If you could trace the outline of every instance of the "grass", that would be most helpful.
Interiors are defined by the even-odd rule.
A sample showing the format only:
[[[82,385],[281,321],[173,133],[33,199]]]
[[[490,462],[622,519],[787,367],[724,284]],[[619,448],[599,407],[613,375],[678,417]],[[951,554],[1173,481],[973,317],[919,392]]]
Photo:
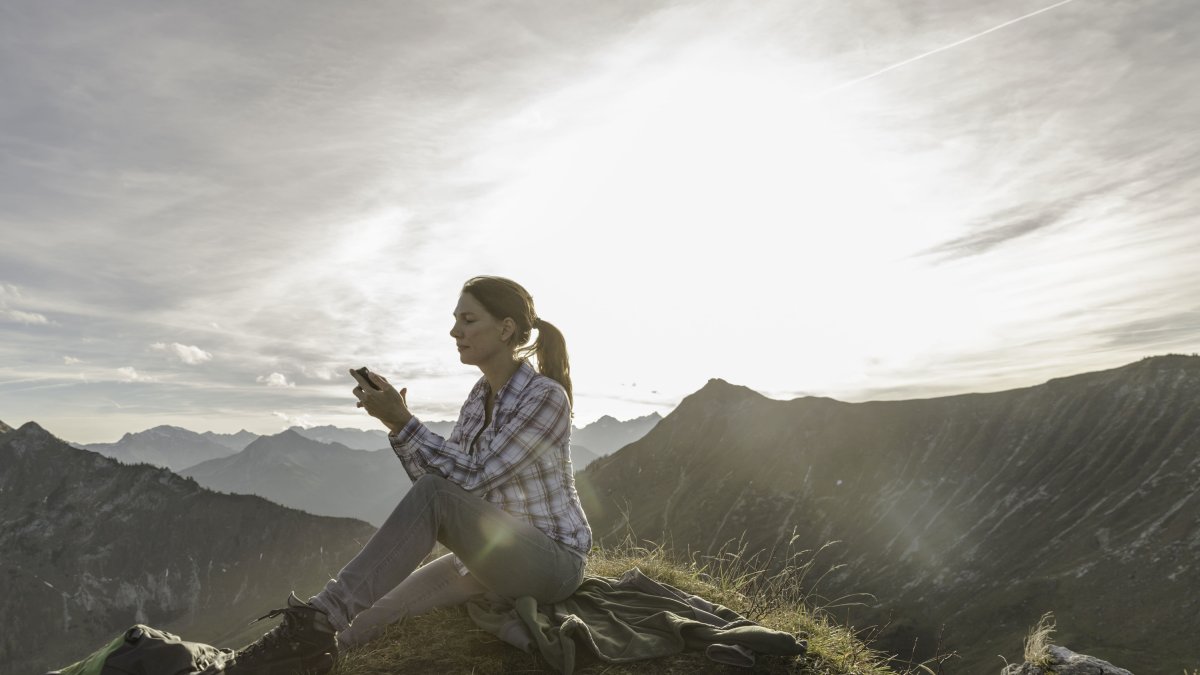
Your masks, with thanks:
[[[716,556],[693,556],[682,561],[660,546],[641,547],[628,542],[616,547],[594,549],[589,560],[587,574],[615,578],[634,567],[653,578],[725,606],[765,626],[794,634],[808,641],[808,654],[798,657],[759,657],[754,673],[817,675],[888,675],[899,673],[936,675],[935,668],[948,657],[898,670],[891,669],[887,656],[870,648],[861,636],[834,621],[830,611],[845,604],[814,608],[806,579],[812,563],[790,565],[770,574],[757,565],[759,556],[746,556],[744,550],[727,550]],[[462,608],[435,611],[392,626],[373,642],[343,654],[333,674],[338,675],[380,675],[401,672],[469,673],[479,675],[557,672],[539,655],[522,652],[475,626]],[[670,657],[619,665],[602,663],[580,646],[576,672],[586,675],[725,673],[743,673],[747,671],[713,663],[700,652],[687,652]]]
[[[1050,641],[1055,629],[1055,623],[1052,611],[1043,614],[1039,621],[1031,630],[1025,641],[1024,648],[1024,659],[1028,663],[1040,666],[1044,668],[1049,667],[1051,663],[1049,651]]]

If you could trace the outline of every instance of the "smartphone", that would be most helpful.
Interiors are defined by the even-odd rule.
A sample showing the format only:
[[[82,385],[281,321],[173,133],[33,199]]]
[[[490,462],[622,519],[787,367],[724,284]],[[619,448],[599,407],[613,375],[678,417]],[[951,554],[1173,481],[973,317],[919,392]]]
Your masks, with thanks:
[[[374,389],[377,390],[381,390],[381,388],[375,384],[369,375],[369,371],[366,367],[362,367],[354,371],[359,377],[361,381],[366,383]]]

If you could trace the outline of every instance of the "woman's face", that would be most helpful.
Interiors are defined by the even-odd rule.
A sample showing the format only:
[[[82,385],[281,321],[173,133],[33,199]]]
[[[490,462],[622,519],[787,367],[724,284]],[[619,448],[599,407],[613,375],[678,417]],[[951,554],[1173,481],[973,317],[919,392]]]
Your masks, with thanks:
[[[454,311],[454,323],[449,335],[455,340],[462,363],[478,365],[495,359],[501,355],[511,359],[512,349],[503,339],[512,335],[513,328],[511,319],[501,322],[488,313],[473,295],[463,292]]]

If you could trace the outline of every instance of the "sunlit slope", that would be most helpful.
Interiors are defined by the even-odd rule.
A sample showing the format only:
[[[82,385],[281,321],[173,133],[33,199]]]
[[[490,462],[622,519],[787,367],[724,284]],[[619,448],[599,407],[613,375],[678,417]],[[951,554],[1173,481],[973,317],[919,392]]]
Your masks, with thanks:
[[[1010,391],[918,400],[852,404],[821,398],[775,401],[717,379],[686,399],[647,436],[579,474],[578,485],[598,537],[612,542],[631,529],[642,537],[672,542],[676,549],[714,550],[730,539],[744,536],[752,548],[784,548],[795,531],[795,547],[816,548],[834,539],[844,542],[821,554],[827,563],[846,563],[821,581],[824,596],[867,591],[879,597],[875,606],[850,612],[860,625],[887,624],[881,645],[895,651],[923,653],[938,642],[965,655],[953,672],[989,672],[1046,609],[1057,612],[1061,642],[1139,672],[1176,672],[1193,664],[1200,603],[1200,500],[1200,358],[1171,355]]]

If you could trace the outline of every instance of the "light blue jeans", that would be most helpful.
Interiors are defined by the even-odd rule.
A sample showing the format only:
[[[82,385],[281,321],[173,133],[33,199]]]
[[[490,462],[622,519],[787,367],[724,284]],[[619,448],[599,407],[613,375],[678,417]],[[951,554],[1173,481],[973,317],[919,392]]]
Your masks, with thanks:
[[[342,650],[362,645],[378,637],[386,627],[410,617],[418,616],[435,609],[460,605],[476,595],[486,593],[489,589],[483,585],[471,574],[462,575],[452,562],[453,554],[447,554],[419,567],[411,575],[365,610],[356,616],[349,628],[338,633],[337,639]]]
[[[438,475],[422,475],[360,552],[310,602],[327,613],[343,644],[362,644],[389,623],[439,607],[460,604],[472,596],[489,591],[512,598],[529,595],[541,602],[555,602],[570,596],[583,580],[585,557],[567,545],[554,540],[533,526]],[[461,576],[446,555],[417,570],[418,565],[432,550],[436,541],[442,543],[462,560],[470,574]]]

